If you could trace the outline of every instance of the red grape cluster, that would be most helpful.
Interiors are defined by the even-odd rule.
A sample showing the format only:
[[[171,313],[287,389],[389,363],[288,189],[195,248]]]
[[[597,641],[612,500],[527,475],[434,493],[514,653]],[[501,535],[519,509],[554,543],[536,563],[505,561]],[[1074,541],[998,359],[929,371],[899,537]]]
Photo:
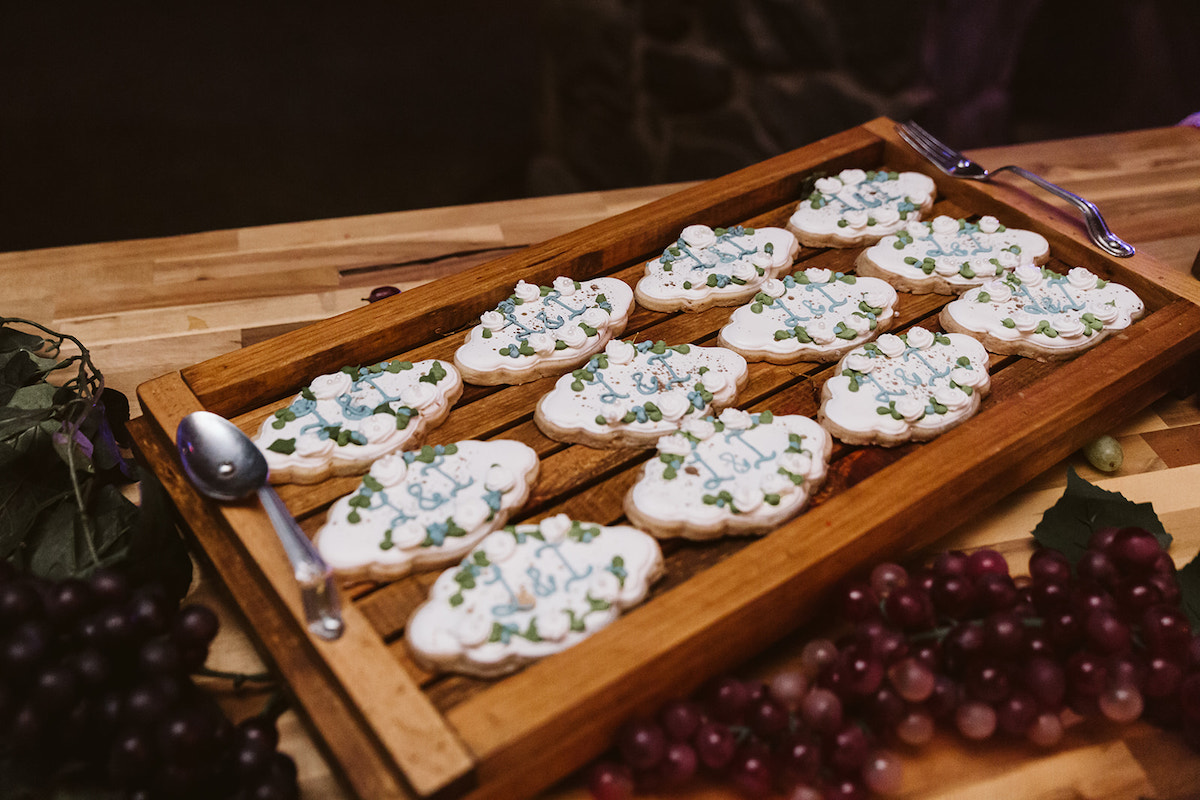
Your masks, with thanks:
[[[208,692],[194,684],[190,673],[203,666],[218,628],[218,617],[205,605],[180,605],[158,584],[131,585],[121,573],[100,569],[85,579],[46,580],[22,574],[0,560],[0,757],[30,785],[73,782],[122,793],[130,798],[297,798],[295,763],[277,749],[278,738],[273,719],[254,716],[234,726]]]
[[[1014,578],[1003,555],[991,549],[943,552],[928,566],[910,572],[895,563],[879,564],[869,576],[844,583],[833,597],[841,633],[834,639],[813,639],[804,646],[797,665],[761,683],[723,676],[689,699],[672,702],[652,718],[632,720],[618,732],[615,756],[594,766],[589,786],[596,800],[625,800],[638,789],[674,787],[702,772],[720,778],[754,798],[781,792],[790,800],[822,800],[896,794],[901,788],[900,749],[926,744],[939,726],[976,742],[996,736],[1022,737],[1042,748],[1058,744],[1071,720],[1089,716],[1126,724],[1140,718],[1181,731],[1189,744],[1200,750],[1200,641],[1183,612],[1174,564],[1153,535],[1137,527],[1096,531],[1075,568],[1059,551],[1041,547],[1030,557],[1028,577]]]

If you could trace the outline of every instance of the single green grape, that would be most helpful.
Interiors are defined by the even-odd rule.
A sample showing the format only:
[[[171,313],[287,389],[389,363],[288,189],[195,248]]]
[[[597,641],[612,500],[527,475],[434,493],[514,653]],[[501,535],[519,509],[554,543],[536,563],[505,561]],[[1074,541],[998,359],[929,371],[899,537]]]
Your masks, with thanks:
[[[1113,472],[1120,468],[1123,462],[1123,450],[1121,445],[1112,435],[1104,435],[1088,443],[1083,450],[1084,455],[1092,466],[1101,472]]]

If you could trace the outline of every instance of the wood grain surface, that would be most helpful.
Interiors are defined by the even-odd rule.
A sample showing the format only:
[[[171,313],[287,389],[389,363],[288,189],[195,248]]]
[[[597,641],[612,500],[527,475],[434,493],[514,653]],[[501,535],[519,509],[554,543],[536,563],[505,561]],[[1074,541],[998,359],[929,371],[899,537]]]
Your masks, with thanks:
[[[3,313],[33,318],[87,342],[111,385],[129,394],[143,381],[361,306],[370,287],[386,283],[405,287],[450,274],[668,194],[679,186],[644,189],[248,229],[141,242],[125,242],[0,255],[0,266],[12,288]],[[1200,303],[1200,285],[1188,275],[1200,243],[1200,130],[1177,128],[981,151],[975,154],[988,165],[1017,162],[1096,201],[1115,230],[1154,258],[1150,279]],[[1166,736],[1140,725],[1124,730],[1074,730],[1066,746],[1050,754],[997,746],[967,748],[949,741],[910,757],[909,796],[1074,796],[1183,797],[1198,777],[1197,761]],[[1075,464],[1083,475],[1136,500],[1152,502],[1176,540],[1175,559],[1183,562],[1199,549],[1200,413],[1192,397],[1168,397],[1123,421],[1117,429],[1126,450],[1126,464],[1114,477],[1090,473],[1074,458],[1043,471],[985,514],[964,523],[934,547],[998,545],[1017,560],[1028,551],[1030,529],[1061,492],[1067,463]],[[347,790],[331,772],[320,749],[291,715],[284,718],[285,748],[298,755],[306,797],[335,797]],[[258,667],[253,645],[223,597],[202,582],[196,595],[223,606],[224,629],[213,657],[213,666],[252,671]],[[242,714],[263,699],[257,692],[225,692],[229,706]],[[787,655],[783,650],[759,655],[746,669],[764,671]],[[699,788],[695,796],[726,797],[727,791]],[[392,614],[386,606],[367,606],[362,613]],[[566,786],[555,795],[579,796],[577,789]],[[1035,191],[1008,179],[1013,192]],[[342,741],[334,730],[322,738]]]

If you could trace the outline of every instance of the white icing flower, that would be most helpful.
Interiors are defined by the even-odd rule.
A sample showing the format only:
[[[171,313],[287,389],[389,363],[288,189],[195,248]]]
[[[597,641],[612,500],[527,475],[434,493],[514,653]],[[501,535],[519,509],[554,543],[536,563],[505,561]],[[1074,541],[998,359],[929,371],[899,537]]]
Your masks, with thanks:
[[[873,359],[861,352],[852,352],[846,356],[843,364],[844,368],[852,370],[861,373],[868,373],[874,369],[877,359]]]
[[[414,520],[408,520],[393,528],[391,538],[393,545],[402,550],[412,549],[420,546],[426,539],[428,535],[424,526]]]
[[[495,331],[503,328],[506,323],[504,315],[497,311],[493,310],[485,311],[481,316],[480,321],[483,327],[489,330]]]
[[[795,490],[796,486],[789,477],[778,472],[778,471],[765,473],[760,481],[759,488],[764,494],[785,495]]]
[[[934,393],[935,398],[949,409],[955,411],[960,410],[968,406],[971,402],[971,396],[966,394],[961,388],[948,386],[938,386]]]
[[[804,271],[805,275],[811,284],[821,284],[829,282],[833,275],[832,270],[824,268],[811,268]]]
[[[492,514],[490,506],[480,496],[464,496],[460,495],[455,504],[455,510],[452,517],[458,526],[468,531],[474,530],[485,523]]]
[[[991,234],[997,232],[1000,225],[999,221],[996,217],[989,215],[985,215],[979,219],[978,226],[981,232],[987,234]]]
[[[946,259],[935,260],[934,268],[934,272],[945,277],[958,274],[960,270],[960,266]]]
[[[568,348],[576,349],[582,347],[587,341],[588,337],[585,331],[577,325],[572,325],[568,324],[557,330],[561,339]]]
[[[935,234],[944,235],[951,235],[957,233],[960,229],[958,220],[946,215],[939,215],[932,220],[932,230]]]
[[[539,637],[544,640],[556,642],[564,640],[570,633],[570,619],[566,611],[560,608],[554,608],[536,615],[536,627]]]
[[[454,635],[463,646],[470,647],[476,647],[485,644],[491,636],[493,625],[492,619],[481,612],[471,612],[460,617],[456,624],[451,629]]]
[[[855,314],[851,314],[843,320],[845,327],[860,335],[871,330],[871,324],[869,318]]]
[[[532,333],[528,339],[529,346],[539,355],[547,355],[555,352],[555,341],[554,337],[546,333]]]
[[[1011,298],[1012,294],[1010,286],[1004,280],[991,280],[982,285],[980,291],[986,292],[991,297],[991,302],[998,303],[1004,302]]]
[[[1005,270],[1012,270],[1020,264],[1020,259],[1016,254],[1008,250],[1003,250],[997,254],[996,258],[1000,266]]]
[[[763,293],[772,298],[777,298],[783,296],[787,290],[783,281],[779,279],[773,278],[766,281],[762,288]]]
[[[779,253],[774,257],[762,250],[758,250],[749,256],[750,262],[754,267],[766,268],[774,266],[777,258],[780,258]]]
[[[838,176],[844,185],[849,186],[854,186],[863,182],[866,178],[866,174],[864,170],[855,168],[849,168],[841,171]]]
[[[605,347],[605,352],[610,362],[614,364],[626,364],[630,362],[635,358],[637,351],[633,345],[621,340],[613,339],[608,342]]]
[[[843,213],[842,217],[846,222],[849,228],[856,230],[860,230],[866,227],[869,217],[868,213],[864,210],[860,209],[849,209]]]
[[[1016,267],[1014,273],[1024,286],[1033,287],[1040,285],[1043,281],[1042,271],[1040,267],[1033,265],[1021,265]]]
[[[528,302],[536,300],[541,297],[541,291],[539,285],[528,283],[523,280],[519,280],[515,288],[514,293],[518,299],[524,302]]]
[[[657,452],[668,455],[685,456],[691,453],[693,448],[691,442],[686,436],[679,433],[675,433],[661,436],[657,441]]]
[[[819,317],[805,327],[805,329],[816,344],[825,345],[833,343],[836,339],[836,335],[828,320]]]
[[[546,542],[551,543],[559,543],[565,540],[568,533],[572,526],[572,520],[565,514],[558,514],[542,520],[539,524],[539,528]]]
[[[507,467],[501,464],[493,464],[487,471],[484,482],[485,489],[489,491],[495,491],[506,492],[512,489],[516,485],[517,477],[515,473]]]
[[[686,227],[683,230],[680,237],[687,246],[694,248],[705,248],[710,246],[715,243],[717,238],[713,229],[706,225],[697,224]]]
[[[554,279],[552,286],[561,296],[570,296],[576,291],[575,280],[565,276],[561,276]]]
[[[1062,314],[1055,317],[1051,324],[1061,337],[1073,338],[1082,336],[1086,328],[1080,318],[1072,315]]]
[[[905,396],[896,400],[895,409],[908,422],[914,422],[920,419],[924,416],[926,407],[924,402],[909,396]]]
[[[374,461],[369,468],[369,474],[383,486],[393,486],[401,483],[407,474],[408,466],[401,453],[392,453]]]
[[[331,374],[318,376],[310,383],[309,388],[312,393],[318,400],[327,399],[333,399],[350,391],[353,384],[353,379],[347,372],[339,372]]]
[[[878,225],[887,226],[893,225],[900,219],[899,212],[894,206],[881,206],[875,210],[873,215]]]
[[[419,409],[424,407],[435,401],[438,397],[438,391],[432,384],[421,382],[417,382],[402,388],[400,394],[402,404],[410,408]]]
[[[799,452],[784,452],[778,459],[778,465],[794,475],[807,476],[812,467],[812,459],[808,454]]]
[[[1012,316],[1013,321],[1017,330],[1026,333],[1032,332],[1037,328],[1039,321],[1038,317],[1027,312],[1023,311],[1017,311]]]
[[[682,418],[691,408],[691,403],[686,395],[678,393],[669,393],[661,396],[656,402],[656,404],[666,420],[671,421],[676,421]]]
[[[731,273],[732,277],[745,281],[750,281],[758,278],[758,273],[753,264],[743,260],[738,260],[733,266]]]
[[[1073,287],[1079,289],[1090,289],[1095,287],[1097,283],[1097,276],[1089,270],[1083,267],[1075,267],[1070,270],[1067,276],[1069,284]]]
[[[1103,303],[1089,309],[1102,323],[1112,323],[1120,316],[1120,309],[1114,304]]]
[[[614,424],[622,420],[626,412],[615,403],[603,403],[601,406],[600,414],[608,424]]]
[[[842,181],[836,177],[824,177],[816,180],[814,186],[817,191],[827,195],[836,195],[843,187]]]
[[[580,317],[580,321],[588,326],[598,330],[604,329],[610,323],[610,316],[604,309],[597,306],[593,306],[586,309]]]
[[[358,425],[358,430],[366,439],[368,443],[377,444],[385,441],[397,434],[396,418],[389,413],[374,414],[360,421]]]
[[[724,388],[727,384],[727,380],[724,374],[715,370],[710,370],[701,377],[701,384],[710,392],[715,393]]]
[[[710,438],[715,432],[715,427],[711,419],[693,416],[685,420],[681,427],[683,431],[702,441]]]
[[[909,346],[918,349],[926,349],[933,345],[935,341],[934,334],[922,327],[917,326],[910,329],[907,334],[907,341]]]
[[[906,346],[903,340],[898,336],[890,333],[886,333],[879,336],[876,341],[876,345],[883,354],[890,358],[895,358],[903,354],[906,350]]]
[[[910,423],[906,420],[902,418],[898,420],[889,414],[876,416],[875,425],[877,431],[886,436],[900,436],[908,433]]]
[[[930,226],[927,222],[919,221],[921,220],[911,219],[906,223],[905,228],[906,232],[914,239],[920,239],[928,237],[931,231]]]
[[[619,579],[611,572],[601,568],[593,573],[589,582],[589,593],[592,598],[610,603],[614,602],[619,598],[621,587]]]
[[[336,448],[336,442],[331,438],[322,439],[314,437],[302,436],[296,438],[295,454],[305,458],[325,457],[331,454]]]
[[[975,387],[981,384],[986,376],[986,372],[982,370],[970,369],[963,367],[956,367],[951,372],[948,377],[955,383],[961,386]]]
[[[969,259],[969,265],[972,271],[979,276],[997,275],[1003,271],[1001,267],[989,259],[984,259],[977,256]]]
[[[751,415],[747,412],[743,410],[730,407],[723,410],[719,416],[719,420],[723,423],[726,428],[732,430],[745,430],[750,428],[754,424]]]
[[[739,513],[751,513],[764,503],[764,493],[760,488],[744,485],[736,485],[731,492],[733,505]]]

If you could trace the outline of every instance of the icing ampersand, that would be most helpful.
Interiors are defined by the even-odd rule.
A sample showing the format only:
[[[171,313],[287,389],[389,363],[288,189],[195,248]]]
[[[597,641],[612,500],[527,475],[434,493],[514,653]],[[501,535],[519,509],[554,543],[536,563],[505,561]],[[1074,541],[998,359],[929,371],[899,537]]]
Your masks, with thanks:
[[[1043,263],[1049,258],[1049,243],[1043,236],[1031,231],[1007,228],[994,217],[985,216],[974,222],[942,215],[928,221],[911,221],[893,236],[886,237],[860,255],[856,263],[860,273],[895,280],[904,291],[957,294],[998,276],[1002,276],[1019,267]]]
[[[657,456],[646,463],[637,482],[625,496],[625,510],[631,521],[659,537],[680,536],[691,539],[712,539],[726,533],[749,534],[766,532],[799,513],[825,477],[832,444],[829,433],[807,416],[775,415],[768,411],[755,414],[728,407],[720,415],[689,419],[680,431],[659,438]]]
[[[624,282],[614,278],[596,278],[578,282],[568,277],[557,277],[549,287],[519,281],[512,295],[481,316],[480,323],[469,331],[464,344],[455,353],[455,364],[469,382],[485,385],[523,382],[579,365],[624,330],[633,300],[632,290]]]
[[[796,233],[801,243],[816,246],[849,246],[872,241],[898,230],[908,222],[919,218],[931,206],[936,193],[936,187],[932,179],[922,173],[910,172],[866,171],[859,169],[845,169],[837,175],[817,179],[812,192],[798,204],[788,223],[788,228]]]
[[[534,419],[546,435],[562,440],[604,444],[645,446],[663,434],[678,429],[688,417],[701,416],[733,403],[748,373],[745,359],[731,350],[685,344],[669,346],[664,341],[631,343],[613,339],[583,367],[559,379],[554,388],[539,400]]]
[[[417,662],[436,670],[455,671],[488,677],[503,674],[574,645],[615,620],[625,610],[641,602],[662,570],[662,554],[654,538],[628,526],[605,527],[556,515],[537,523],[508,526],[489,535],[458,564],[440,575],[430,590],[429,599],[416,610],[406,626],[405,638]]]
[[[941,313],[942,324],[952,330],[984,335],[986,348],[998,353],[1018,353],[1049,358],[1073,356],[1097,344],[1113,332],[1125,329],[1144,314],[1144,303],[1127,287],[1103,280],[1086,268],[1076,267],[1064,275],[1044,267],[1025,266],[967,292],[944,308]]]
[[[766,360],[775,363],[792,363],[807,358],[823,361],[834,360],[849,349],[872,339],[893,326],[898,293],[886,281],[814,268],[767,281],[750,303],[736,309],[719,334],[719,343],[740,353],[750,360]]]
[[[442,567],[457,561],[486,535],[504,525],[511,513],[523,506],[540,465],[535,450],[519,442],[497,438],[486,442],[471,440],[390,454],[376,461],[355,491],[332,504],[325,523],[316,534],[316,545],[328,564],[340,573],[365,574],[376,579],[395,579],[421,567]]]
[[[839,363],[836,375],[828,379],[823,388],[819,419],[836,437],[848,443],[893,445],[908,441],[926,441],[963,422],[976,412],[990,387],[987,354],[982,345],[970,336],[954,333],[933,333],[922,327],[912,327],[905,335],[882,334],[877,340],[850,351]]]
[[[462,395],[462,381],[456,369],[437,360],[414,362],[394,360],[363,367],[346,367],[338,372],[317,377],[286,407],[278,410],[262,424],[255,441],[266,457],[272,482],[313,483],[336,474],[361,474],[378,458],[401,449],[443,421],[453,403]]]
[[[699,310],[715,305],[731,305],[741,302],[765,282],[790,266],[799,247],[795,237],[791,232],[778,228],[750,228],[741,226],[711,228],[705,225],[691,225],[684,229],[680,237],[657,258],[646,263],[644,275],[635,286],[635,297],[640,304],[653,310],[666,311],[682,309]]]

